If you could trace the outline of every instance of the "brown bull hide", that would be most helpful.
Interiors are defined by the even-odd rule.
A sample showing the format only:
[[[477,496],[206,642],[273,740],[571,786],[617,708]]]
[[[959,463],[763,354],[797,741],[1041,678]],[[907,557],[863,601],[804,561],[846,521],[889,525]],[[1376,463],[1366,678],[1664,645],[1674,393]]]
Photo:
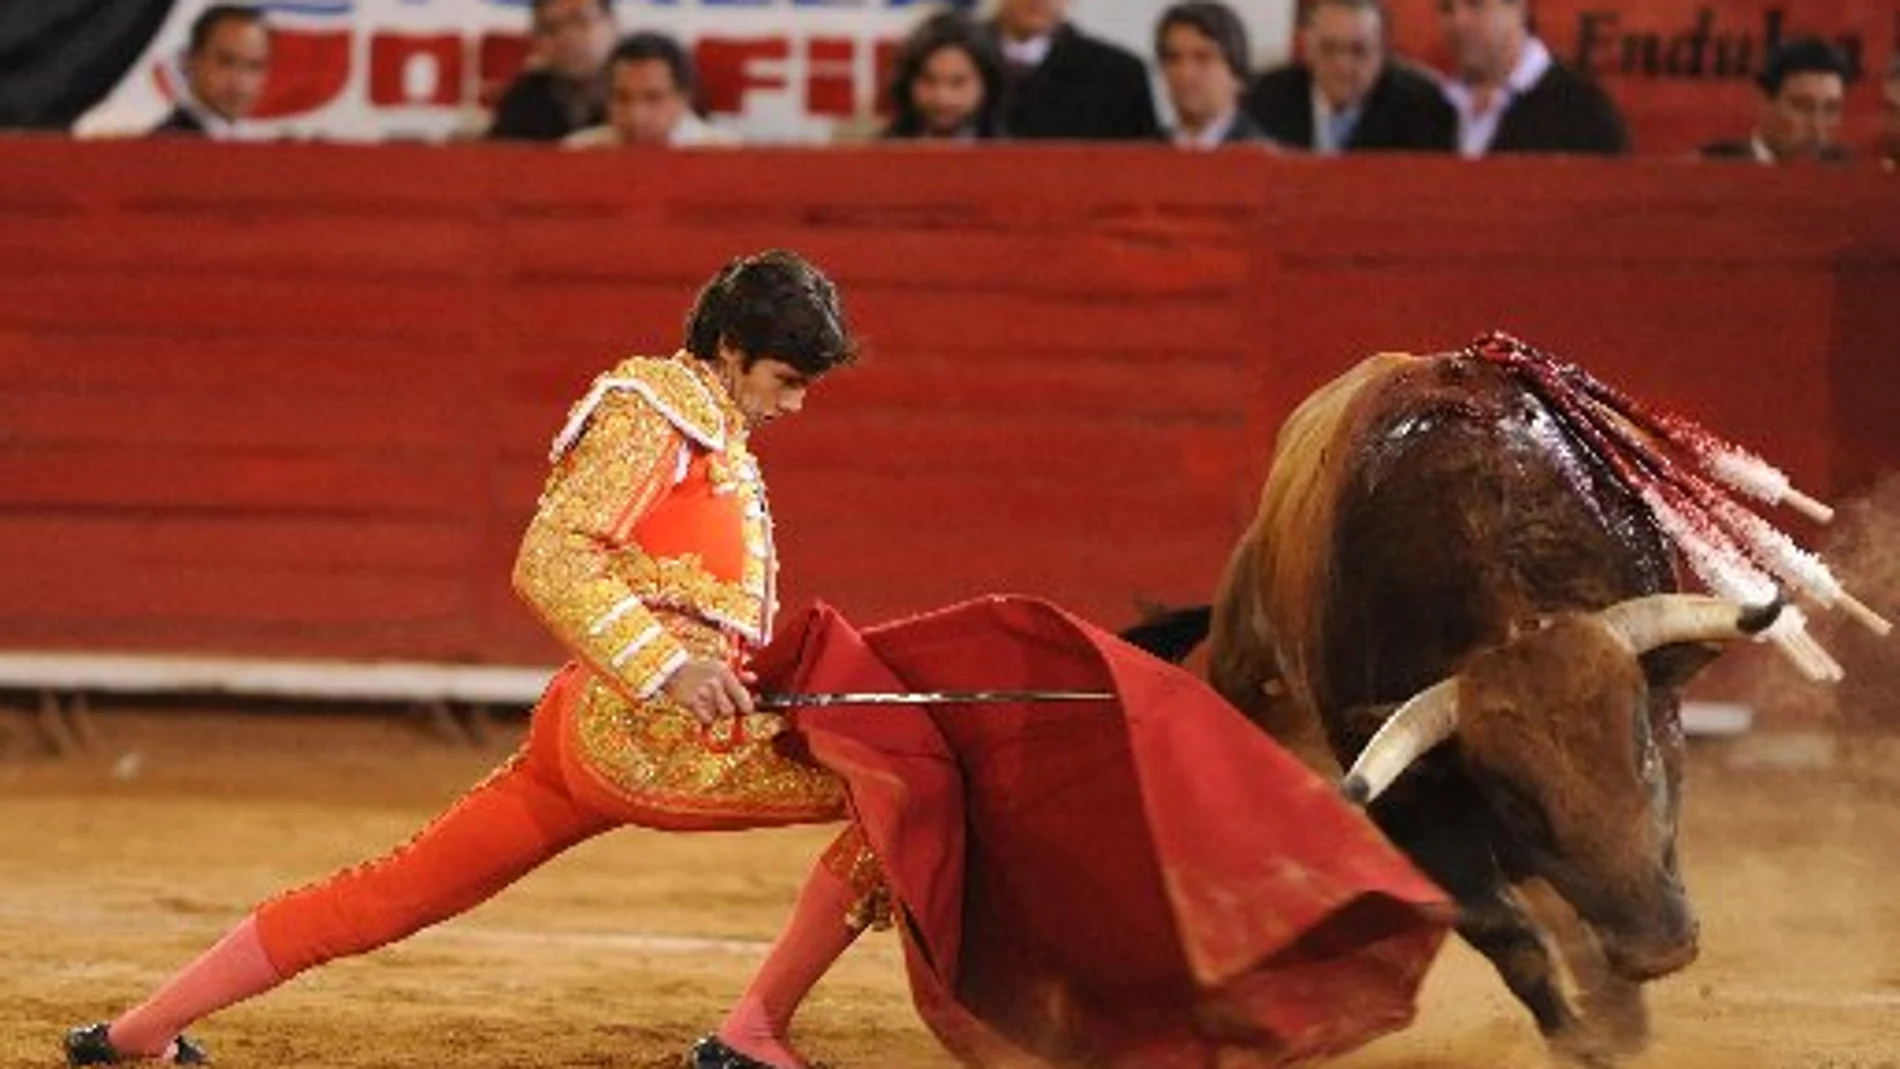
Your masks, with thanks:
[[[1458,744],[1462,760],[1518,848],[1530,855],[1524,866],[1540,872],[1598,933],[1608,957],[1623,973],[1645,979],[1683,967],[1695,954],[1695,925],[1683,895],[1675,863],[1675,812],[1662,802],[1680,757],[1680,736],[1659,741],[1649,721],[1648,682],[1642,666],[1619,639],[1594,616],[1566,616],[1507,645],[1475,654],[1460,672]]]
[[[1388,834],[1461,903],[1461,934],[1490,959],[1554,1042],[1572,1048],[1587,1030],[1554,983],[1548,947],[1508,889],[1511,883],[1542,876],[1589,919],[1620,971],[1642,977],[1682,964],[1693,951],[1693,924],[1673,871],[1678,752],[1674,679],[1651,676],[1592,623],[1548,620],[1679,587],[1671,551],[1641,502],[1506,367],[1468,356],[1422,358],[1388,354],[1366,360],[1311,396],[1283,428],[1255,519],[1230,559],[1214,608],[1208,672],[1223,695],[1323,770],[1318,739],[1340,765],[1350,765],[1383,715],[1431,684],[1470,670],[1460,696],[1482,708],[1475,730],[1428,756],[1371,810]],[[1684,661],[1659,650],[1656,663]]]

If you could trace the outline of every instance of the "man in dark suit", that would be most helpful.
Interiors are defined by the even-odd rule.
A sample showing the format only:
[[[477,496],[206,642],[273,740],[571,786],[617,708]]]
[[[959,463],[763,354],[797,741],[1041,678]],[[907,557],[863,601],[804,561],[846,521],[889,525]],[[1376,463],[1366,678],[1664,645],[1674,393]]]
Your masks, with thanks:
[[[1882,165],[1888,171],[1900,170],[1900,53],[1890,59],[1883,88],[1884,138]]]
[[[184,62],[185,92],[171,113],[150,132],[155,135],[204,137],[221,140],[244,137],[243,121],[260,98],[268,72],[271,40],[261,11],[236,4],[215,4],[206,8],[192,23]]]
[[[1468,157],[1500,153],[1569,153],[1624,154],[1631,148],[1627,128],[1614,102],[1596,83],[1558,63],[1544,43],[1530,32],[1527,0],[1440,0],[1441,20],[1456,63],[1457,76],[1443,88],[1459,117],[1459,150]]]
[[[1249,49],[1246,31],[1237,13],[1218,0],[1186,0],[1167,9],[1157,23],[1155,49],[1177,125],[1167,135],[1178,148],[1207,149],[1237,143],[1266,141],[1264,132],[1240,106],[1240,97],[1249,73]]]
[[[610,0],[531,0],[531,12],[536,64],[515,78],[498,102],[487,137],[500,140],[559,141],[579,130],[606,122],[605,65],[617,38]]]
[[[1456,146],[1457,116],[1431,77],[1390,61],[1386,48],[1386,13],[1380,0],[1309,0],[1302,15],[1301,43],[1304,60],[1264,73],[1247,92],[1243,105],[1273,140],[1321,154],[1381,150],[1449,152]]]
[[[1706,145],[1701,151],[1705,158],[1745,160],[1768,164],[1799,161],[1840,162],[1849,158],[1848,150],[1838,140],[1846,88],[1853,75],[1852,66],[1843,54],[1831,44],[1817,37],[1802,37],[1782,43],[1769,56],[1756,82],[1763,95],[1755,128],[1749,138]]]
[[[1004,126],[1011,137],[1038,139],[1153,139],[1159,130],[1147,69],[1135,55],[1082,33],[1065,20],[1070,0],[1000,0],[992,28],[1008,66]]]

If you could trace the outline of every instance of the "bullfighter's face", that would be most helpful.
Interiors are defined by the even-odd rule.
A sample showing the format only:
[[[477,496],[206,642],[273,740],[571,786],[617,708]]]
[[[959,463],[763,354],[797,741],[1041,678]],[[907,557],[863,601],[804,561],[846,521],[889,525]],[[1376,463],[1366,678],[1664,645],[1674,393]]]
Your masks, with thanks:
[[[730,397],[743,414],[749,427],[754,428],[801,411],[807,394],[813,383],[813,378],[787,362],[767,356],[752,358],[749,363],[745,355],[728,345],[722,345],[718,356],[721,377]]]

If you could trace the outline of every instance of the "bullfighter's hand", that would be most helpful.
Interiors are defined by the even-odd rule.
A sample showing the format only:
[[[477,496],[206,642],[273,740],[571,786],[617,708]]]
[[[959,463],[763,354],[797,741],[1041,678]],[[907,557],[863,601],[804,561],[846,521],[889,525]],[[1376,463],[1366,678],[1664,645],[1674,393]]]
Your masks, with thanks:
[[[689,711],[700,723],[709,725],[721,719],[752,713],[755,709],[752,697],[740,675],[722,661],[707,659],[693,659],[682,666],[666,681],[665,690],[669,697]]]

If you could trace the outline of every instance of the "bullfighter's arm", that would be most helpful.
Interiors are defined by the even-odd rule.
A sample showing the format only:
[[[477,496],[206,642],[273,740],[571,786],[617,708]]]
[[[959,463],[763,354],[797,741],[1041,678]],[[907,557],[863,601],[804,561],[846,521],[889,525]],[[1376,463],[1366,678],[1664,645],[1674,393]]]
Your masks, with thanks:
[[[631,698],[650,698],[689,656],[611,566],[611,558],[639,550],[626,533],[676,484],[688,455],[686,439],[648,399],[633,391],[614,391],[601,398],[586,418],[585,432],[558,458],[520,548],[513,575],[515,588],[564,646]]]

